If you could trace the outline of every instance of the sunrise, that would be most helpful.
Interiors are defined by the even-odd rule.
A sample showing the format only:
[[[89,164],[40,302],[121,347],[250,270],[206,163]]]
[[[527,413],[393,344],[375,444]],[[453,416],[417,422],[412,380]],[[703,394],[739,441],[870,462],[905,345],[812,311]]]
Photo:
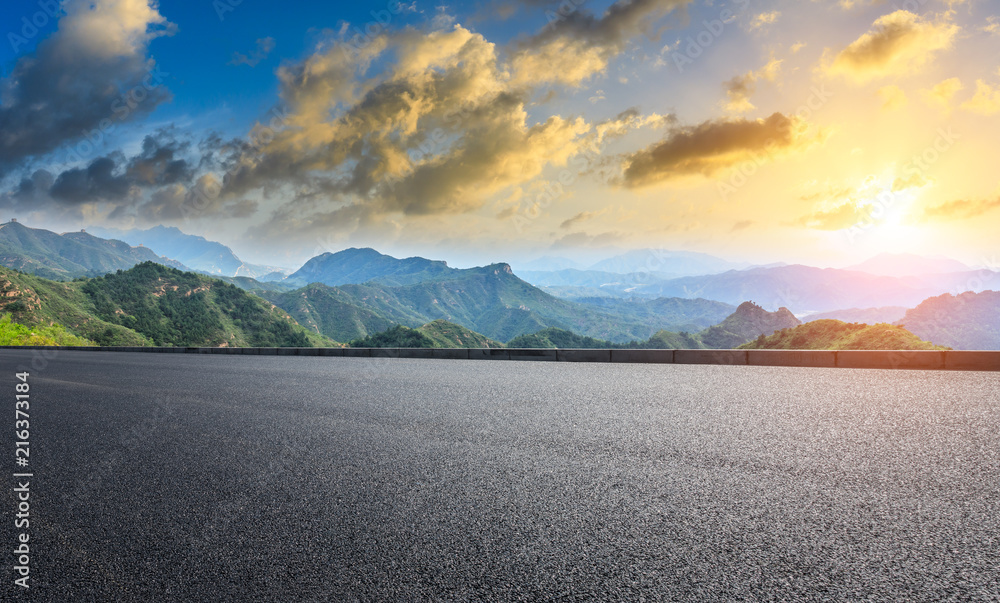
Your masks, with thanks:
[[[648,600],[994,600],[1000,593],[996,540],[1000,441],[1000,170],[1000,5],[990,0],[530,0],[324,2],[239,0],[7,0],[0,11],[0,348],[12,412],[3,430],[11,485],[4,500],[5,590],[14,601]]]

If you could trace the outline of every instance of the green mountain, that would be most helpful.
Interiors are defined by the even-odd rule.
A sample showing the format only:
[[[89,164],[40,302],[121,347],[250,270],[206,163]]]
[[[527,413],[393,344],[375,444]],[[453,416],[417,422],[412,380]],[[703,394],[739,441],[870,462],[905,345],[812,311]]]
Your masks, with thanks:
[[[331,287],[317,283],[289,292],[260,292],[264,297],[288,312],[301,324],[338,341],[348,341],[386,330],[397,323],[414,328],[439,319],[458,324],[498,341],[507,341],[521,334],[533,333],[548,327],[556,327],[592,337],[622,342],[646,338],[663,326],[658,317],[630,318],[553,297],[515,276],[507,264],[495,265],[451,272],[447,276],[412,284],[395,286],[375,281]]]
[[[59,325],[28,327],[24,325],[12,322],[11,313],[6,313],[0,319],[0,346],[19,346],[23,345],[38,346],[91,346],[95,343],[70,333],[63,327]]]
[[[579,335],[563,329],[551,327],[535,333],[517,336],[507,343],[507,347],[514,348],[536,348],[585,349],[603,349],[617,347],[617,345],[607,341]]]
[[[62,324],[72,334],[106,345],[215,346],[262,346],[266,347],[334,345],[333,341],[310,332],[296,323],[288,314],[269,303],[234,286],[208,277],[181,271],[151,262],[145,262],[125,271],[117,271],[102,277],[64,282],[57,282],[7,269],[0,269],[0,294],[4,300],[0,311],[11,313],[17,322],[28,326]]]
[[[418,330],[433,343],[432,347],[445,348],[503,348],[503,344],[459,325],[443,320],[436,320],[422,326]]]
[[[401,325],[396,325],[388,330],[351,341],[348,346],[360,348],[429,348],[436,347],[433,341],[418,330]]]
[[[633,320],[646,322],[655,321],[658,328],[676,332],[684,331],[696,332],[720,323],[738,309],[735,305],[704,299],[666,298],[648,299],[638,298],[624,299],[602,296],[574,299],[578,303],[585,304],[601,311]]]
[[[733,313],[720,323],[698,333],[698,337],[706,347],[713,349],[733,349],[761,335],[769,335],[780,329],[798,326],[802,323],[785,307],[771,313],[752,302],[744,302]]]
[[[149,261],[184,269],[183,265],[173,260],[159,256],[146,247],[133,247],[122,241],[102,239],[82,231],[59,235],[47,230],[30,228],[16,222],[0,223],[0,264],[51,279],[70,279],[82,276],[94,276],[120,269],[127,269],[139,263]]]
[[[325,253],[312,258],[297,271],[287,277],[286,282],[302,284],[320,283],[330,286],[365,283],[378,279],[380,283],[388,285],[403,285],[443,278],[453,277],[462,271],[448,267],[444,261],[434,261],[419,257],[399,259],[383,254],[369,248],[353,248],[335,253]]]
[[[904,317],[895,324],[901,325],[922,339],[928,340],[957,349],[974,350],[1000,350],[1000,291],[984,291],[979,293],[966,292],[956,296],[947,294],[927,299],[914,308],[906,311]]]
[[[923,340],[902,327],[883,323],[872,325],[857,323],[846,323],[831,319],[822,319],[791,328],[783,329],[769,336],[760,336],[755,340],[740,347],[744,349],[805,349],[828,350],[938,350],[949,349]]]

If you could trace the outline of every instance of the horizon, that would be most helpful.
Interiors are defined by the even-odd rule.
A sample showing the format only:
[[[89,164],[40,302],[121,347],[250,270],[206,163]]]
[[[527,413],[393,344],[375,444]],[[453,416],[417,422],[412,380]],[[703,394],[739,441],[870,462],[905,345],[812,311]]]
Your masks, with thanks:
[[[324,251],[367,246],[398,257],[422,256],[464,266],[502,261],[514,264],[544,256],[597,258],[645,248],[698,252],[753,264],[782,262],[827,267],[847,267],[883,253],[943,255],[975,267],[996,265],[991,218],[1000,204],[1000,190],[988,164],[1000,109],[1000,23],[984,4],[962,0],[909,0],[900,6],[874,2],[725,2],[712,5],[681,0],[539,3],[513,0],[443,6],[391,2],[351,7],[311,6],[308,12],[223,2],[202,5],[134,0],[18,1],[0,8],[11,28],[0,48],[0,131],[0,208],[24,222],[54,231],[169,226],[228,245],[246,262],[293,267]]]

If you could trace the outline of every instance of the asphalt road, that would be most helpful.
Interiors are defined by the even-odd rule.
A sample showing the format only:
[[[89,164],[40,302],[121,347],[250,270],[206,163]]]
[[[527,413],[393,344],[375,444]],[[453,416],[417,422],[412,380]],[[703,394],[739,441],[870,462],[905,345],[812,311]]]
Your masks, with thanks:
[[[14,586],[14,410],[15,368],[32,363],[31,351],[0,351],[0,388],[9,391],[0,431],[5,487],[0,548],[4,553],[2,599],[44,601],[848,601],[1000,601],[1000,374],[982,373],[735,367],[61,352],[30,369],[31,595]]]

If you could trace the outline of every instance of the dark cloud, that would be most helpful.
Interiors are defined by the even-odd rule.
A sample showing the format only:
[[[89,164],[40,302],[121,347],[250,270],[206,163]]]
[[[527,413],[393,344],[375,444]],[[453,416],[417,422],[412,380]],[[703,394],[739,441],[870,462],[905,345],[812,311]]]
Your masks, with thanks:
[[[627,157],[622,183],[629,187],[639,187],[691,175],[709,176],[750,159],[761,161],[781,152],[793,150],[807,144],[802,134],[802,124],[780,113],[776,113],[765,119],[752,120],[740,119],[707,121],[695,126],[674,128],[664,140]]]
[[[59,20],[59,30],[38,44],[34,53],[20,58],[8,76],[0,82],[0,168],[16,164],[27,158],[50,152],[64,143],[86,137],[99,138],[113,129],[116,124],[147,113],[169,98],[169,93],[161,84],[164,74],[158,70],[154,61],[146,56],[146,46],[149,40],[170,31],[170,24],[143,0],[95,1],[69,0],[62,5],[66,15]]]
[[[68,203],[81,203],[97,201],[119,201],[128,197],[131,187],[129,178],[124,175],[116,174],[117,163],[115,159],[109,156],[96,159],[85,168],[75,168],[64,171],[57,177],[48,194],[56,200]]]

